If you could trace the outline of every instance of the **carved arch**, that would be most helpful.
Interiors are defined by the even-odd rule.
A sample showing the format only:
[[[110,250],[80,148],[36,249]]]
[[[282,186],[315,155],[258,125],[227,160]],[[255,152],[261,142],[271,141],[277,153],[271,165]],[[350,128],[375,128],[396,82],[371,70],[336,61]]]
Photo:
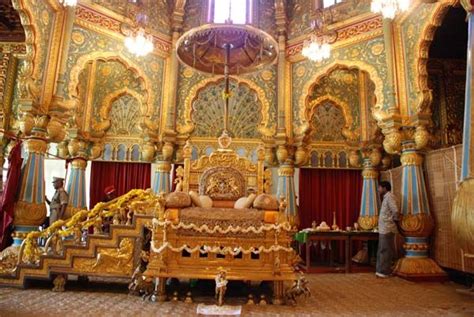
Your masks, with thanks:
[[[306,118],[309,123],[313,117],[315,112],[318,107],[328,102],[342,111],[345,123],[342,133],[345,138],[351,140],[357,138],[357,134],[351,131],[351,128],[354,120],[350,109],[349,105],[338,98],[333,96],[328,95],[324,95],[319,97],[311,102],[308,107],[306,113]],[[312,128],[310,123],[310,127],[307,132],[307,136],[311,136]]]
[[[184,102],[184,125],[177,127],[177,131],[181,134],[189,134],[194,130],[195,126],[192,120],[192,105],[202,90],[211,85],[215,85],[222,81],[222,77],[212,77],[201,81],[192,87]],[[252,81],[248,80],[248,79],[231,77],[238,85],[245,84],[252,90],[256,92],[258,98],[262,105],[261,113],[262,117],[261,123],[259,124],[258,131],[264,136],[272,137],[275,132],[273,128],[270,128],[269,115],[270,103],[267,98],[264,90]]]
[[[428,85],[428,74],[427,65],[429,57],[429,53],[430,47],[437,29],[441,24],[449,8],[460,2],[457,0],[445,0],[443,1],[439,1],[434,5],[438,6],[432,11],[430,16],[426,21],[418,41],[414,48],[415,54],[415,60],[412,66],[414,70],[416,89],[419,93],[418,99],[416,103],[416,113],[421,113],[430,111],[429,107],[432,105],[432,92]],[[416,11],[412,11],[411,14],[416,14]],[[410,80],[408,77],[406,80]]]
[[[52,97],[56,81],[56,72],[44,72],[39,66],[44,56],[48,54],[49,58],[45,63],[44,68],[48,68],[47,63],[57,64],[60,54],[60,40],[65,12],[58,0],[41,0],[54,11],[54,18],[50,20],[51,26],[50,39],[47,46],[43,50],[40,44],[47,40],[42,35],[38,29],[39,21],[42,17],[35,13],[33,9],[36,4],[31,0],[12,0],[13,7],[19,14],[21,23],[25,32],[25,44],[26,48],[25,61],[24,65],[21,71],[19,80],[26,85],[22,85],[20,92],[21,98],[32,98],[39,102],[40,111],[46,112]],[[36,86],[33,91],[25,86],[32,84]]]
[[[125,95],[129,95],[137,99],[140,104],[140,110],[142,115],[146,114],[146,107],[144,106],[143,97],[135,91],[128,88],[123,88],[113,92],[105,97],[100,107],[99,112],[100,118],[103,120],[108,119],[111,108],[114,101]]]
[[[300,118],[305,118],[304,123],[294,131],[296,135],[304,135],[309,128],[309,123],[306,116],[306,112],[310,102],[311,91],[312,91],[315,85],[317,85],[322,78],[328,75],[333,71],[337,69],[344,68],[350,69],[355,68],[364,71],[369,75],[369,79],[374,83],[375,87],[374,93],[376,97],[376,104],[371,108],[372,115],[376,120],[378,124],[388,115],[383,109],[384,102],[383,87],[384,87],[383,82],[376,68],[364,62],[347,60],[337,60],[322,68],[309,79],[304,86],[299,101],[300,108],[299,114]]]
[[[147,110],[143,114],[149,116],[153,115],[153,106],[156,100],[156,96],[150,85],[151,81],[147,75],[134,63],[126,57],[112,52],[95,52],[93,53],[84,55],[79,58],[71,70],[69,80],[68,90],[70,98],[77,98],[77,89],[79,82],[79,78],[80,74],[88,62],[97,60],[108,61],[117,61],[125,66],[129,70],[137,74],[140,79],[144,83],[146,94],[138,100],[142,101],[142,105]]]

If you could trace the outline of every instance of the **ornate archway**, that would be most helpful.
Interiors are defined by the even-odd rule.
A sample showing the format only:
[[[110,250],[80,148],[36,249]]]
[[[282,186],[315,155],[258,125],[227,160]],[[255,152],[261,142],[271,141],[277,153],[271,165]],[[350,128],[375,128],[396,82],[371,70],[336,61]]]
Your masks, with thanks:
[[[426,113],[430,112],[430,107],[432,99],[432,94],[428,84],[428,75],[427,66],[430,47],[437,29],[441,24],[449,8],[460,2],[458,0],[443,0],[445,1],[440,1],[435,4],[436,8],[431,13],[429,17],[425,22],[418,40],[413,49],[415,53],[415,59],[410,67],[411,67],[414,75],[415,90],[419,94],[415,104],[415,113]],[[408,97],[408,102],[410,102],[410,98]],[[411,14],[415,14],[414,10]],[[406,78],[406,80],[410,80],[410,78]]]
[[[366,63],[358,61],[338,60],[322,68],[309,79],[304,86],[302,92],[303,92],[299,99],[299,104],[301,105],[299,114],[300,118],[304,118],[304,124],[294,130],[296,135],[304,135],[309,127],[308,118],[306,114],[311,102],[310,98],[311,96],[311,92],[321,79],[329,74],[336,69],[341,68],[351,69],[356,68],[367,73],[370,79],[373,83],[375,87],[374,94],[376,98],[376,101],[371,110],[372,115],[378,123],[385,118],[387,114],[383,108],[384,102],[383,87],[383,82],[376,69],[372,66]]]
[[[193,86],[184,102],[184,124],[177,127],[178,132],[183,135],[189,135],[195,128],[195,124],[192,119],[193,105],[202,90],[212,85],[218,85],[223,79],[220,77],[213,77],[204,80]],[[247,79],[241,78],[230,78],[238,85],[246,85],[253,91],[254,91],[261,105],[261,116],[262,118],[258,125],[258,131],[264,136],[272,137],[274,133],[274,128],[270,128],[269,115],[270,103],[267,98],[263,89],[253,82]]]
[[[311,102],[307,110],[306,119],[310,122],[310,126],[307,133],[308,136],[312,136],[316,127],[313,126],[312,121],[319,107],[323,106],[328,104],[338,109],[342,112],[344,123],[342,128],[340,132],[346,139],[351,140],[355,139],[358,135],[350,130],[354,120],[350,110],[349,105],[338,98],[330,95],[324,95],[326,96],[321,96]]]
[[[130,70],[136,74],[139,79],[143,82],[145,88],[146,94],[143,98],[143,105],[146,109],[146,115],[151,115],[153,110],[153,106],[156,100],[156,95],[150,87],[151,80],[149,78],[136,64],[126,57],[112,52],[95,52],[93,53],[84,55],[79,58],[71,70],[69,78],[69,82],[68,89],[70,98],[77,98],[77,89],[79,82],[80,74],[84,69],[87,63],[100,60],[105,61],[117,61],[125,66],[127,70]]]

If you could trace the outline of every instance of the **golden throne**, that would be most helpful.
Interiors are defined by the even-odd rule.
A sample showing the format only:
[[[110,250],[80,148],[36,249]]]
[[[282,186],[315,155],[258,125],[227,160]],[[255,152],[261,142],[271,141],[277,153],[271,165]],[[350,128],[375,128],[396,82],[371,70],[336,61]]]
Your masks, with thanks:
[[[164,297],[164,281],[167,277],[202,279],[214,279],[220,268],[226,269],[228,280],[274,281],[274,303],[281,302],[283,294],[283,282],[295,280],[294,267],[295,253],[291,246],[290,226],[281,212],[277,210],[258,210],[253,208],[239,209],[234,208],[234,201],[250,192],[263,193],[264,181],[263,149],[258,150],[258,161],[255,165],[250,160],[238,156],[234,151],[227,149],[220,149],[207,156],[203,156],[195,161],[191,161],[191,149],[188,143],[184,150],[184,166],[181,172],[182,180],[182,188],[185,193],[191,190],[208,195],[213,199],[212,207],[168,208],[153,220],[153,234],[150,258],[145,275],[161,279],[159,293]]]

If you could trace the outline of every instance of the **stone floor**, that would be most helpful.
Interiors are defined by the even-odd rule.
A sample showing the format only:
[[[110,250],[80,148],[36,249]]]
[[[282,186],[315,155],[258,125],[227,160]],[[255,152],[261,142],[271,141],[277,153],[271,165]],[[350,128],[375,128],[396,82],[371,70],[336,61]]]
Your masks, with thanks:
[[[472,296],[457,293],[455,289],[463,287],[453,283],[413,283],[398,278],[384,279],[376,279],[373,274],[362,273],[358,274],[319,274],[309,275],[310,285],[313,294],[311,298],[301,302],[295,307],[269,305],[263,306],[257,305],[243,306],[242,316],[439,316],[474,316],[474,300]],[[211,301],[210,297],[206,298],[195,298],[195,304],[187,304],[180,302],[155,303],[141,300],[141,298],[127,295],[126,285],[120,284],[97,285],[91,281],[91,289],[85,290],[83,286],[69,282],[66,293],[52,293],[46,284],[35,285],[25,290],[10,288],[0,288],[0,316],[126,316],[195,316],[198,301]],[[232,302],[246,300],[233,298]]]

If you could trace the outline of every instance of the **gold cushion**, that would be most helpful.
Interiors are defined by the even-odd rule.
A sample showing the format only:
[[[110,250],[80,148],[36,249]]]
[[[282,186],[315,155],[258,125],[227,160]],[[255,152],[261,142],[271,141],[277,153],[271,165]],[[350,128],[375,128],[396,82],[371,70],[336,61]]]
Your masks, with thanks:
[[[253,207],[257,209],[272,210],[278,210],[279,205],[277,200],[274,196],[267,194],[259,194],[255,199],[253,203]]]
[[[209,196],[205,195],[200,195],[199,198],[201,203],[201,207],[206,208],[212,208],[213,206],[213,201]]]
[[[190,195],[184,192],[170,192],[166,197],[166,205],[165,203],[166,208],[185,208],[191,206],[191,200]]]
[[[199,195],[195,192],[190,190],[189,195],[193,204],[197,207],[202,207],[202,204]]]

